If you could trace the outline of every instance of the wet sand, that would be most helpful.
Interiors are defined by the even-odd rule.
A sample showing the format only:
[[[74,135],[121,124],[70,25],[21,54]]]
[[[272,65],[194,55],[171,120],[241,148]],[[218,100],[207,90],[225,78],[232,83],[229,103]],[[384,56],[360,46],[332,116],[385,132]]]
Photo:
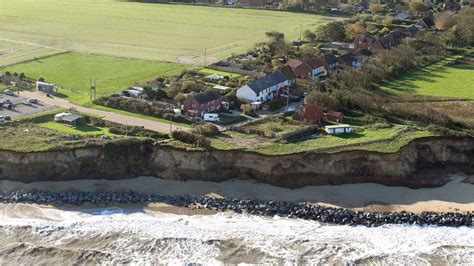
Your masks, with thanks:
[[[111,180],[87,180],[44,182],[38,182],[27,184],[9,181],[0,181],[0,191],[29,190],[60,191],[101,191],[108,192],[133,191],[139,193],[156,193],[164,195],[208,195],[219,197],[307,202],[328,206],[334,206],[367,211],[406,211],[418,213],[423,211],[452,212],[463,212],[474,211],[474,184],[463,182],[466,176],[451,176],[452,181],[441,187],[435,188],[413,189],[402,187],[390,187],[372,183],[331,186],[312,186],[296,189],[281,188],[249,180],[231,180],[221,183],[198,181],[181,181],[167,180],[151,177],[143,177],[132,179],[109,181]],[[171,213],[188,215],[197,214],[213,214],[206,210],[193,210],[185,208],[179,208],[159,203],[153,203],[146,206],[136,206],[128,204],[124,207],[167,212]],[[90,207],[97,207],[97,204]]]

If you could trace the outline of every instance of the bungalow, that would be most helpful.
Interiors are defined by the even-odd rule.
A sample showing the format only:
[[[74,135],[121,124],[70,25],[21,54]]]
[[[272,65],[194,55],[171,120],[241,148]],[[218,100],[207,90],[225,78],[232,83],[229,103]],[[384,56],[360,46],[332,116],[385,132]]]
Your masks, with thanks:
[[[222,95],[216,90],[211,89],[207,91],[196,94],[189,97],[183,102],[183,113],[184,113],[192,117],[202,117],[206,113],[211,112],[215,112],[228,107],[223,101],[224,99]]]
[[[205,81],[215,83],[219,82],[219,81],[224,79],[225,77],[221,75],[216,74],[212,74],[207,76],[204,78]]]
[[[298,79],[309,79],[311,76],[312,69],[308,64],[301,60],[295,59],[289,59],[286,64],[286,66],[289,66],[292,70]]]
[[[240,99],[247,102],[265,102],[271,100],[275,97],[277,93],[281,93],[284,88],[293,84],[291,80],[280,70],[278,70],[271,75],[263,78],[258,79],[243,86],[237,90],[236,96]]]
[[[332,125],[330,126],[325,126],[325,130],[328,134],[335,135],[339,134],[352,133],[352,127],[349,125]]]
[[[315,124],[320,124],[324,121],[325,117],[324,113],[321,110],[317,105],[313,104],[309,104],[304,106],[299,110],[293,114],[293,119],[300,121],[304,121],[308,123]]]
[[[332,111],[328,111],[326,114],[326,119],[330,121],[341,122],[342,122],[344,118],[343,119],[343,114],[340,112]]]
[[[55,84],[43,82],[37,81],[36,84],[36,88],[39,92],[40,91],[47,93],[54,93],[56,91],[56,87]]]
[[[324,77],[327,76],[328,73],[326,67],[326,63],[322,57],[314,57],[306,62],[311,68],[311,79],[316,80],[320,78],[320,77]]]
[[[323,58],[325,62],[325,66],[328,73],[329,74],[337,69],[338,65],[338,60],[336,56],[332,53],[328,53],[324,55]]]
[[[352,54],[357,60],[360,64],[360,65],[364,65],[370,58],[372,55],[372,51],[371,53],[369,49],[366,48],[364,49],[360,49],[353,52],[352,53]]]

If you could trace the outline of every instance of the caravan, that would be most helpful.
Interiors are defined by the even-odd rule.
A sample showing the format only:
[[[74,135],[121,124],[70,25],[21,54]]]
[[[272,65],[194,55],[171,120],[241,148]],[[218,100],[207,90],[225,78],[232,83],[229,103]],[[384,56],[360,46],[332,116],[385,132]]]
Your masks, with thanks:
[[[220,121],[219,114],[211,113],[205,113],[203,117],[203,120],[207,122],[216,122]]]

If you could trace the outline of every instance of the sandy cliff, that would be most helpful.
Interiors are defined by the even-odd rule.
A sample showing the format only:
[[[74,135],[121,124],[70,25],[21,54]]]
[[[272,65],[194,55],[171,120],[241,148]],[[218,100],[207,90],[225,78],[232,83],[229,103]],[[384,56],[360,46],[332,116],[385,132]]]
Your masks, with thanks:
[[[446,183],[445,174],[459,172],[474,172],[474,138],[433,138],[415,140],[395,154],[389,154],[361,151],[352,151],[329,154],[304,153],[280,156],[271,156],[241,151],[210,150],[205,152],[199,151],[189,151],[145,143],[116,144],[112,143],[71,150],[63,150],[33,153],[20,153],[9,151],[0,151],[0,179],[28,182],[52,180],[95,179],[99,178],[112,179],[128,178],[143,175],[155,175],[166,179],[187,180],[223,181],[231,178],[254,179],[274,185],[293,188],[309,185],[318,185],[372,182],[388,185],[398,185],[416,188],[438,186]]]

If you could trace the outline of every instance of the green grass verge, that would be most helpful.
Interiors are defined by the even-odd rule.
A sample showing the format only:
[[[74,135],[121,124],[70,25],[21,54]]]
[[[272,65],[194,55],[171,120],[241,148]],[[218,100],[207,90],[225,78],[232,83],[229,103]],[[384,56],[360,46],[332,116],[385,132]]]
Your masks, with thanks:
[[[474,64],[447,65],[447,63],[454,58],[450,58],[422,68],[411,71],[394,81],[383,86],[380,88],[392,93],[413,93],[425,95],[444,97],[452,97],[468,99],[474,99]]]
[[[114,135],[110,133],[108,128],[97,127],[92,125],[71,126],[52,121],[48,121],[48,122],[39,123],[38,125],[42,127],[48,128],[56,131],[65,133],[69,134],[84,135],[92,135],[96,136],[101,135],[110,135],[108,136]]]
[[[76,104],[83,105],[90,102],[90,79],[93,78],[97,80],[97,97],[104,96],[117,92],[121,92],[128,87],[140,82],[148,81],[157,76],[164,75],[169,75],[178,73],[187,67],[179,64],[127,59],[110,56],[78,53],[67,53],[25,63],[13,65],[0,69],[0,71],[23,72],[27,76],[33,78],[43,77],[48,81],[68,89],[59,89],[58,96],[65,98],[69,101]]]

